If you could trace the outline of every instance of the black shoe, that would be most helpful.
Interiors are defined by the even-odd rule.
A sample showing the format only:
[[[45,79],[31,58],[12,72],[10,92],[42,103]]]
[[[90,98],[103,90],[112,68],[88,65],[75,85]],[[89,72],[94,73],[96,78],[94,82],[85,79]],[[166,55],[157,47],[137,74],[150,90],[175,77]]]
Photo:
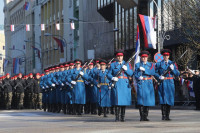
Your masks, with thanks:
[[[107,108],[106,107],[102,108],[104,109],[104,117],[107,117]]]
[[[120,112],[119,108],[120,109],[117,105],[115,108],[115,122],[118,122],[119,120],[119,110]]]
[[[102,112],[102,108],[100,106],[98,109],[98,115],[101,116]]]

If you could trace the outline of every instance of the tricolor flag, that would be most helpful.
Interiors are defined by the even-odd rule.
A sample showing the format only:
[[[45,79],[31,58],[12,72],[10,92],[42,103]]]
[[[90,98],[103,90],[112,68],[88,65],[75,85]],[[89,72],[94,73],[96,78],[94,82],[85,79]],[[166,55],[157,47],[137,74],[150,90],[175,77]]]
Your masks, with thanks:
[[[10,62],[6,59],[4,59],[4,63],[3,67],[4,65],[4,71],[5,69],[7,66],[7,64]]]
[[[11,25],[10,27],[12,32],[15,30],[14,27],[14,25]]]
[[[30,24],[26,24],[26,31],[30,31]]]
[[[189,81],[189,79],[187,85],[189,92],[189,93],[191,97],[195,97],[194,91],[193,88],[193,81]]]
[[[140,38],[139,27],[137,24],[137,30],[136,43],[136,47],[135,52],[137,52],[137,55],[136,53],[134,64],[138,63],[139,61],[140,63],[140,55],[139,57],[140,49]]]
[[[60,30],[60,24],[58,22],[56,25],[56,29],[59,30]]]
[[[29,7],[30,3],[29,2],[25,2],[24,6],[24,10],[29,10]]]
[[[75,25],[74,22],[71,22],[71,29],[74,30],[75,29]]]
[[[13,72],[14,74],[18,74],[19,72],[19,59],[17,58],[13,58]]]
[[[45,31],[45,24],[41,24],[41,31]]]
[[[139,14],[139,15],[141,22],[143,31],[144,39],[144,45],[146,49],[151,48],[156,49],[156,32],[154,30],[152,21],[151,17],[147,16],[146,16]]]
[[[65,44],[64,41],[55,37],[52,38],[57,42],[59,48],[60,46],[61,50],[61,53],[65,52],[64,51]]]
[[[134,66],[134,70],[135,68],[135,64],[140,62],[140,55],[139,57],[140,49],[140,38],[139,27],[137,24],[137,30],[136,43],[136,47],[135,52],[137,53],[135,57]],[[133,77],[133,80],[136,93],[137,91],[137,83],[135,79],[135,77]]]

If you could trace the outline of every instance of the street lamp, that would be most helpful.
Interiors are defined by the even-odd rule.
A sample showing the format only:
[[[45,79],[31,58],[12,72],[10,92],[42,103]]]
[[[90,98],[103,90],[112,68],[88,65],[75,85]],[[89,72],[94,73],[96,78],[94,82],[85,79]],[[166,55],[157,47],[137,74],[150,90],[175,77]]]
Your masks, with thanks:
[[[163,44],[165,39],[168,40],[170,40],[170,35],[165,35],[166,33],[166,31],[163,31],[161,27],[161,30],[159,34],[159,18],[160,20],[159,16],[160,8],[158,6],[157,2],[154,0],[152,0],[155,5],[157,9],[157,15],[156,13],[157,17],[157,23],[158,21],[157,26],[157,32],[158,30],[157,35],[159,40],[160,38],[160,42],[158,42],[158,52],[162,51],[161,50],[162,47],[163,49]],[[161,24],[162,26],[162,23]]]
[[[22,52],[24,56],[25,60],[25,75],[26,73],[26,55],[24,51],[19,49],[15,49],[9,48],[9,50],[13,50]]]

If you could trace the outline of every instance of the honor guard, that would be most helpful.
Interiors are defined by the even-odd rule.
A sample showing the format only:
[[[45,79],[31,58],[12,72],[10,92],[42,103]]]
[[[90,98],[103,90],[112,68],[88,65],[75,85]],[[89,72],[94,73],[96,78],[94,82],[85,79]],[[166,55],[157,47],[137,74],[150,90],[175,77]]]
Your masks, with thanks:
[[[161,80],[161,82],[158,88],[159,99],[160,105],[161,103],[162,116],[162,120],[170,120],[169,116],[170,114],[170,107],[174,105],[175,86],[174,83],[174,76],[179,76],[180,74],[176,65],[173,61],[169,60],[170,55],[171,51],[167,49],[163,49],[161,52],[161,53],[163,56],[164,60],[163,60],[160,62],[156,63],[155,70],[156,68],[156,77],[160,79],[158,80]],[[163,76],[163,73],[168,70],[170,70],[167,74]]]
[[[155,101],[154,90],[152,78],[155,74],[155,64],[147,61],[148,60],[149,52],[147,51],[143,51],[139,54],[140,58],[140,62],[135,64],[135,73],[134,71],[135,78],[137,82],[137,103],[139,106],[140,117],[140,121],[150,121],[147,119],[149,110],[149,106],[155,106]]]
[[[117,60],[117,61],[111,64],[110,68],[107,75],[110,81],[111,80],[116,83],[115,84],[111,91],[111,104],[115,106],[115,120],[116,122],[119,121],[119,114],[121,109],[121,117],[120,121],[124,122],[125,120],[125,110],[126,106],[130,106],[132,101],[131,100],[131,85],[130,87],[128,76],[132,76],[133,75],[133,71],[131,65],[129,64],[125,65],[125,61],[123,60],[124,54],[123,50],[119,50],[115,53]],[[116,77],[117,73],[122,69],[123,69],[123,72],[119,75],[121,76]]]

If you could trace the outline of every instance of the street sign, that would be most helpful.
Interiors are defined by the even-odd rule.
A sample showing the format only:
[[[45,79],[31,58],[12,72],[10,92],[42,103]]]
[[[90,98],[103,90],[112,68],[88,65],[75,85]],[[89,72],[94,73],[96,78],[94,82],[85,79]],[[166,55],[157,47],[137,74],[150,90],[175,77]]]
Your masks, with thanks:
[[[158,54],[157,52],[154,56],[154,61],[156,62],[160,62],[164,59],[163,58],[162,54],[158,52]]]

